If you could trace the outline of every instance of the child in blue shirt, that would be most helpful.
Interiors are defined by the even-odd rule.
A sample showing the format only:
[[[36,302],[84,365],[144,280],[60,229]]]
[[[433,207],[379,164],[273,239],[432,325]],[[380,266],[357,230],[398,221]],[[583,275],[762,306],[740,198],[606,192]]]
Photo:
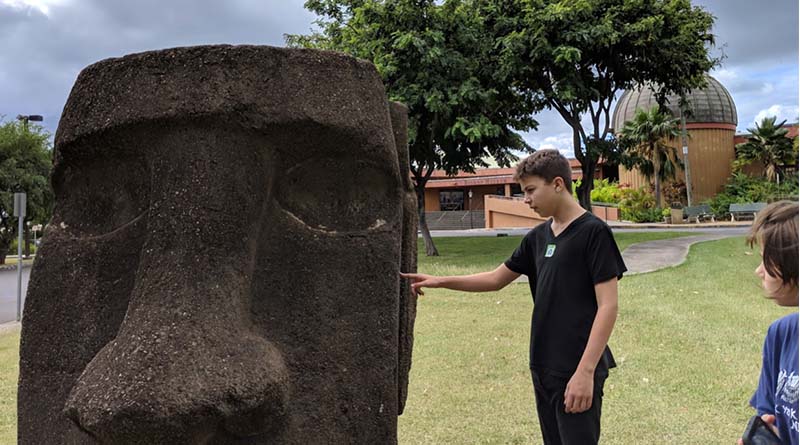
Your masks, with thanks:
[[[757,389],[750,402],[765,422],[772,425],[784,444],[799,445],[798,416],[800,412],[798,403],[798,202],[780,201],[769,205],[760,212],[753,225],[748,241],[751,247],[757,242],[762,248],[762,261],[755,272],[761,279],[767,298],[772,299],[777,305],[795,308],[795,312],[777,320],[769,327],[763,347],[763,363]]]

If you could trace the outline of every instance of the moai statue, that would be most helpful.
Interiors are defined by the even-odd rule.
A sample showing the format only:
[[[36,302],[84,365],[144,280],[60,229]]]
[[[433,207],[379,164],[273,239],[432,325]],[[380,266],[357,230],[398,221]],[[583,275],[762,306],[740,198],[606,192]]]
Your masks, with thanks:
[[[69,97],[56,136],[53,181],[57,204],[32,273],[22,327],[18,412],[19,444],[396,444],[398,418],[406,399],[416,301],[398,272],[416,269],[416,199],[409,180],[405,106],[388,102],[380,79],[373,65],[338,53],[259,46],[208,46],[161,50],[101,61],[83,70]]]

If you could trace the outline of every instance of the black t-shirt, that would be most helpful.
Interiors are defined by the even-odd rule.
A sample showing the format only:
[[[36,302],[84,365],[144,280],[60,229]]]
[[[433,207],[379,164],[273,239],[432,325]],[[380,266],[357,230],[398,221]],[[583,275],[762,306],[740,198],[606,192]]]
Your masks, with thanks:
[[[545,370],[570,378],[574,373],[586,347],[597,310],[597,304],[594,285],[616,277],[621,280],[623,273],[627,270],[609,227],[590,212],[586,212],[575,220],[556,237],[551,228],[552,219],[531,230],[505,264],[511,271],[527,275],[534,302],[531,331],[530,350],[530,368]],[[608,369],[616,366],[610,350],[607,346],[596,368],[596,375],[607,375]]]

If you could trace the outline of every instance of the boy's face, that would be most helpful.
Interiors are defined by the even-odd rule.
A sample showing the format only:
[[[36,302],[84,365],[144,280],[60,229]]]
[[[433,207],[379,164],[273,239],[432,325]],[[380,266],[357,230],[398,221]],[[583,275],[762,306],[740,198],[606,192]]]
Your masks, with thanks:
[[[761,278],[763,288],[767,294],[768,298],[772,299],[780,306],[798,306],[798,291],[797,287],[789,285],[785,285],[780,277],[772,276],[767,270],[762,259],[762,261],[754,272]]]
[[[548,183],[543,177],[533,175],[520,179],[520,185],[524,193],[524,202],[532,209],[542,216],[547,217],[553,216],[561,195],[565,190],[562,178],[558,177],[554,178],[552,182]]]

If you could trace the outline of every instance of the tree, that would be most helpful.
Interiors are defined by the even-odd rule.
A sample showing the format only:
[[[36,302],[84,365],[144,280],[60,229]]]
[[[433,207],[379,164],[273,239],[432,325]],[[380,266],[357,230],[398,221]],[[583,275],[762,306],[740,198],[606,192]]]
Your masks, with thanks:
[[[787,122],[785,120],[776,124],[777,118],[773,116],[762,119],[761,123],[756,123],[756,127],[746,129],[750,134],[747,142],[736,144],[737,159],[739,166],[755,162],[759,162],[763,165],[765,177],[770,181],[776,181],[783,172],[783,167],[796,161],[796,150],[791,139],[787,137],[788,130],[782,126]]]
[[[622,138],[628,141],[628,146],[634,160],[633,165],[648,179],[654,178],[656,207],[661,208],[661,180],[674,178],[677,171],[676,164],[680,165],[679,154],[675,148],[666,144],[665,140],[677,138],[680,134],[679,119],[672,117],[669,113],[661,111],[659,106],[655,105],[649,110],[637,109],[632,120],[628,121],[621,130]]]
[[[481,0],[482,9],[494,26],[498,49],[502,56],[502,71],[515,80],[517,87],[533,93],[538,100],[537,105],[556,110],[572,129],[574,156],[582,165],[582,179],[578,194],[582,207],[590,209],[592,180],[598,161],[608,155],[602,151],[605,145],[590,142],[606,140],[610,132],[610,110],[617,93],[641,84],[654,85],[659,103],[663,104],[669,94],[684,96],[689,90],[704,85],[704,75],[719,61],[709,56],[707,45],[713,44],[712,26],[713,16],[701,8],[692,6],[689,0],[509,0],[505,2],[494,0]],[[586,117],[592,122],[589,131],[583,128],[581,120]]]
[[[27,209],[25,221],[43,223],[49,220],[52,208],[53,196],[49,180],[51,165],[51,153],[50,136],[41,126],[14,121],[0,123],[0,264],[4,264],[13,239],[17,237],[17,220],[13,215],[13,193],[24,191],[27,195]]]
[[[403,102],[409,108],[409,149],[412,174],[418,199],[420,226],[425,242],[427,255],[438,255],[425,220],[425,186],[434,171],[440,169],[451,175],[459,171],[474,172],[475,167],[485,167],[484,157],[491,156],[503,167],[516,160],[514,153],[532,151],[517,132],[535,128],[536,123],[531,116],[535,112],[533,95],[519,89],[499,68],[499,55],[483,18],[469,0],[307,0],[305,6],[322,18],[317,23],[321,32],[306,36],[286,36],[288,45],[338,50],[373,62],[382,78],[390,100]]]

